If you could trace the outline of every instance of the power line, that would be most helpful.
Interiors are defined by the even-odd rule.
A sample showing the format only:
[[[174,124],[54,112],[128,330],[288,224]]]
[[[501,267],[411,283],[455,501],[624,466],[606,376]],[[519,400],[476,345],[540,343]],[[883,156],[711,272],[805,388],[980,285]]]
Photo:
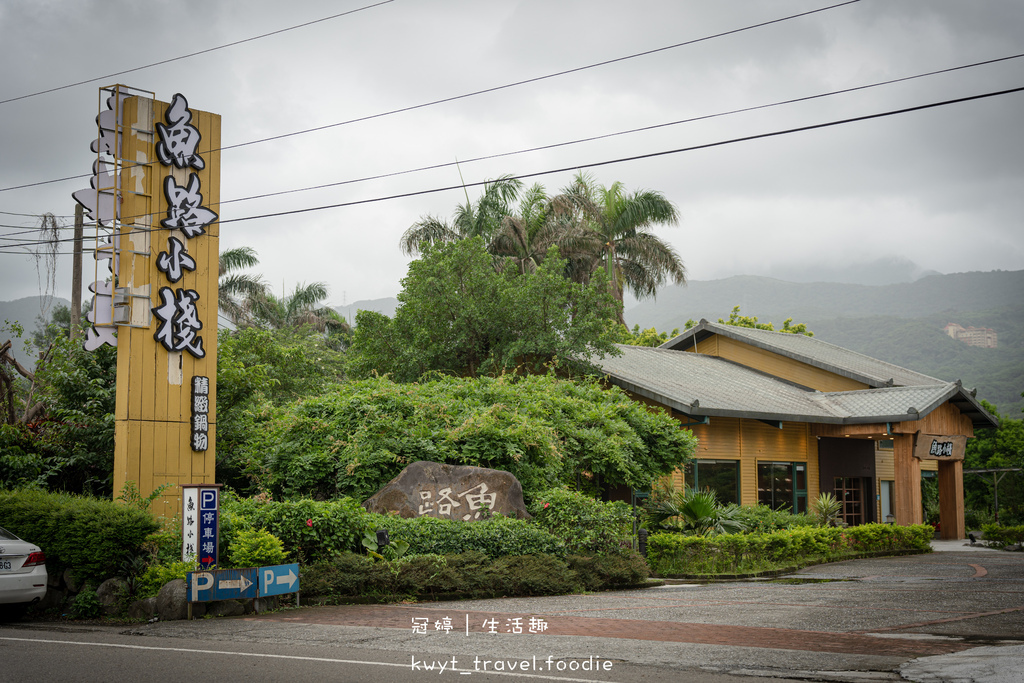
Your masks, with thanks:
[[[464,165],[482,161],[568,146],[619,136],[721,117],[814,100],[893,84],[1023,58],[1024,53],[1012,55],[871,83],[838,90],[693,117],[576,139],[466,159],[456,162],[443,162],[415,168],[352,179],[237,198],[221,200],[219,205],[252,200],[365,182],[454,166],[457,162]],[[0,212],[15,215],[39,217],[35,214]],[[146,216],[138,215],[121,219],[128,221]],[[0,224],[0,227],[26,227]],[[69,224],[61,229],[73,229]],[[152,213],[149,217],[155,217],[158,213]],[[66,219],[71,216],[58,216]]]
[[[826,128],[887,117],[1016,93],[1024,91],[1024,86],[947,100],[855,117],[724,140],[714,142],[585,164],[581,164],[513,176],[509,179],[524,179],[623,163],[700,150]],[[270,218],[373,203],[456,190],[484,185],[492,181],[479,181],[470,183],[339,203],[217,221],[223,224]],[[121,234],[128,234],[144,231],[135,229]],[[0,253],[22,253],[4,251],[0,248]],[[153,229],[149,232],[155,232],[161,229]],[[70,241],[65,239],[58,242]]]
[[[229,43],[133,68],[32,93],[0,101],[0,105],[22,100],[86,84],[105,80],[127,74],[216,51],[305,27],[390,3],[395,0],[383,0],[377,3],[285,28]]]
[[[199,154],[209,154],[306,134],[403,113],[541,81],[657,53],[755,29],[857,3],[862,0],[847,0],[841,3],[751,25],[699,38],[565,70],[459,95],[338,122],[208,150],[200,151]],[[90,173],[8,187],[0,188],[0,192],[22,189],[76,179],[93,177]],[[147,166],[157,162],[150,162],[146,164],[135,164],[135,166]]]

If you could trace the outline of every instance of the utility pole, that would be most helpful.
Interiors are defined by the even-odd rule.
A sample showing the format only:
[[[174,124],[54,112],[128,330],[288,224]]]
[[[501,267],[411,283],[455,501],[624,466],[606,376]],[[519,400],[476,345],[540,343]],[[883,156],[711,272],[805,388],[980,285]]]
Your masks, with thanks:
[[[73,260],[73,279],[71,293],[70,322],[70,337],[73,341],[80,332],[80,326],[82,291],[82,255],[84,222],[83,209],[81,204],[76,203],[74,231]]]

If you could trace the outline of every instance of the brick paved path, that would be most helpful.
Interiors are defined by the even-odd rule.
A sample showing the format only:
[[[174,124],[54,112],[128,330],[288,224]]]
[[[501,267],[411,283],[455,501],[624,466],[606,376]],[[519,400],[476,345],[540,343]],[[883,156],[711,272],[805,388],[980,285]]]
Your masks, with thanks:
[[[972,647],[965,643],[907,638],[888,638],[857,634],[742,626],[643,620],[477,611],[444,612],[435,608],[415,605],[348,605],[319,607],[296,613],[263,615],[252,619],[298,623],[404,629],[412,633],[413,620],[431,615],[429,630],[435,630],[433,622],[443,616],[452,616],[454,633],[464,633],[468,619],[470,633],[486,633],[487,629],[482,625],[495,619],[498,631],[496,638],[506,634],[512,619],[521,618],[522,633],[526,635],[531,617],[540,617],[548,624],[544,635],[581,636],[701,644],[721,645],[853,654],[907,656],[913,657],[951,653]]]

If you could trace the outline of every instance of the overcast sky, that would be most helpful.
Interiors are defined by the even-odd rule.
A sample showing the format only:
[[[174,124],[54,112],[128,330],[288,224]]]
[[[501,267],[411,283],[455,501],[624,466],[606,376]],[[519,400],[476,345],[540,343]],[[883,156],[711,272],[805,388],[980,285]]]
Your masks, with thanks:
[[[1024,86],[1024,58],[792,104],[476,162],[468,160],[806,97],[1024,53],[1024,4],[1016,0],[865,0],[826,11],[515,87],[223,152],[221,219],[227,220],[460,185],[455,166],[261,199],[232,200],[460,161],[462,178],[472,184],[506,174],[531,174],[706,144]],[[120,83],[154,92],[163,102],[182,92],[192,108],[219,113],[225,147],[389,112],[719,34],[835,4],[826,0],[715,2],[684,0],[397,0],[348,15],[144,70],[0,104],[0,301],[39,294],[35,262],[9,246],[46,211],[71,225],[72,192],[87,186],[87,177],[22,189],[6,189],[90,172],[99,86]],[[778,273],[809,264],[834,268],[896,256],[941,272],[1024,268],[1024,92],[895,116],[591,168],[598,183],[662,191],[680,209],[681,223],[655,231],[679,251],[691,279],[708,280],[739,274]],[[372,4],[373,0],[4,0],[0,5],[0,100],[7,100],[238,41]],[[261,273],[277,292],[311,280],[329,284],[331,305],[397,295],[409,261],[397,248],[401,234],[426,213],[448,218],[465,193],[458,190],[277,217],[224,223],[220,249],[248,245],[258,250]],[[572,179],[569,171],[529,178],[555,193]],[[57,294],[70,295],[70,257],[59,262]]]

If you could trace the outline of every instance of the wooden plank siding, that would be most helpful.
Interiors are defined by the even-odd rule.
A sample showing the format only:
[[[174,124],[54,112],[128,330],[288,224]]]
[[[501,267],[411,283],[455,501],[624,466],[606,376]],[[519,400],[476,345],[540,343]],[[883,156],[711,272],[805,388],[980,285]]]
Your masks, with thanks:
[[[155,121],[163,121],[169,104],[133,96],[124,102],[124,157],[137,165],[122,171],[123,201],[121,212],[128,224],[121,239],[120,283],[140,296],[132,302],[132,327],[118,327],[118,376],[115,415],[114,492],[117,496],[127,481],[134,481],[144,497],[162,484],[214,483],[215,447],[219,232],[219,221],[205,227],[206,234],[187,240],[181,232],[161,229],[159,221],[168,214],[163,188],[164,178],[172,174],[179,186],[186,186],[191,172],[199,175],[204,206],[220,214],[219,151],[221,140],[221,116],[191,109],[192,123],[201,133],[200,153],[206,164],[204,169],[165,167],[155,159]],[[187,353],[169,352],[153,338],[158,321],[148,311],[162,302],[157,290],[162,286],[195,290],[200,295],[196,305],[205,355],[201,360]],[[204,452],[191,451],[191,377],[195,374],[210,379],[209,448]],[[196,262],[195,272],[185,272],[180,282],[172,283],[156,268],[157,253],[166,249],[169,234],[186,243],[188,253]],[[180,511],[180,488],[174,485],[164,491],[152,510],[169,518]]]
[[[753,346],[743,342],[719,335],[714,335],[696,344],[695,352],[723,358],[788,381],[823,392],[860,390],[870,388],[867,384]],[[693,352],[695,348],[691,346],[682,350]]]

